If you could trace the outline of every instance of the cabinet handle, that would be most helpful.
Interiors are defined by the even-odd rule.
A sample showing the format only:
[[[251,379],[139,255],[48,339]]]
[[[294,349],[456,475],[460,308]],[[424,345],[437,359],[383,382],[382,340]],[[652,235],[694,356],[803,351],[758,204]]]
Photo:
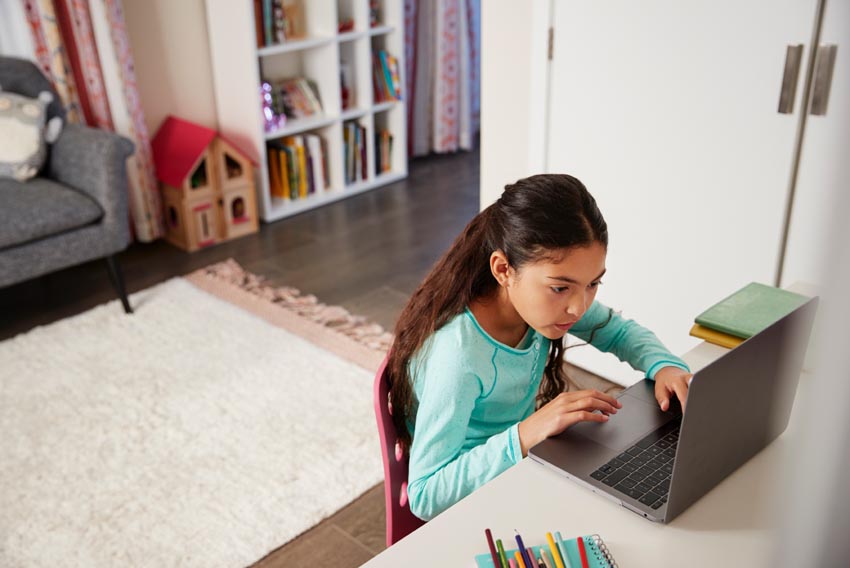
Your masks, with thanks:
[[[779,114],[791,114],[793,110],[801,61],[803,52],[803,44],[796,45],[788,45],[786,51],[786,57],[778,108]]]
[[[837,53],[837,45],[833,44],[821,44],[817,50],[812,93],[812,100],[810,108],[810,114],[815,115],[825,115],[827,111],[827,107],[829,98],[835,61]]]

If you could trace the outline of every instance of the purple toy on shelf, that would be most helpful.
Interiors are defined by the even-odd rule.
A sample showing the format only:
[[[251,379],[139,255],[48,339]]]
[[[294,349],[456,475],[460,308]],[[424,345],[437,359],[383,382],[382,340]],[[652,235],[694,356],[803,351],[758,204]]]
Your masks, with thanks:
[[[262,100],[262,106],[265,132],[272,132],[284,126],[286,122],[286,115],[275,113],[273,105],[272,88],[271,84],[267,82],[262,82],[260,92]]]

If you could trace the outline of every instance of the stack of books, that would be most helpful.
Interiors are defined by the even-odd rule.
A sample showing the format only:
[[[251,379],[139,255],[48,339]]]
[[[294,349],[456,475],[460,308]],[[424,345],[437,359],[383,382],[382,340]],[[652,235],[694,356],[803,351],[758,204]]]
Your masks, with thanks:
[[[355,122],[344,123],[343,130],[344,154],[344,175],[346,184],[354,183],[358,181],[367,179],[368,175],[368,171],[366,156],[366,128]]]
[[[255,33],[257,41],[257,47],[260,48],[282,43],[288,40],[299,39],[303,38],[303,10],[299,0],[254,0]]]
[[[329,185],[326,141],[318,135],[310,133],[304,135],[292,136],[269,142],[267,147],[270,181],[270,192],[273,197],[289,200],[303,199],[309,195],[325,190]]]
[[[375,151],[376,173],[380,174],[391,171],[392,167],[392,152],[393,136],[388,130],[384,129],[375,134]]]
[[[375,102],[383,102],[395,100],[401,100],[401,84],[399,72],[398,59],[390,55],[385,50],[381,50],[373,56],[373,82]]]
[[[733,348],[791,312],[809,299],[805,296],[763,284],[753,282],[749,284],[712,306],[695,318],[695,322],[690,331],[690,335],[727,348]]]
[[[318,88],[314,81],[301,77],[268,81],[272,88],[271,96],[272,100],[271,106],[274,113],[278,115],[285,115],[287,119],[299,119],[319,115],[323,112],[321,100]]]

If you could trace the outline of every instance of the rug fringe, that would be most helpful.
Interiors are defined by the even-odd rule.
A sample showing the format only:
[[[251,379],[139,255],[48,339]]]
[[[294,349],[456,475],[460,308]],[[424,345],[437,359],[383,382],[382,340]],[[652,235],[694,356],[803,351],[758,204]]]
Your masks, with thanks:
[[[313,295],[302,295],[298,289],[289,286],[275,287],[263,277],[244,270],[233,258],[209,266],[199,271],[208,276],[232,284],[257,297],[271,302],[300,316],[340,333],[373,350],[388,352],[393,342],[393,335],[385,330],[379,324],[372,322],[361,316],[355,316],[342,307],[323,304]]]

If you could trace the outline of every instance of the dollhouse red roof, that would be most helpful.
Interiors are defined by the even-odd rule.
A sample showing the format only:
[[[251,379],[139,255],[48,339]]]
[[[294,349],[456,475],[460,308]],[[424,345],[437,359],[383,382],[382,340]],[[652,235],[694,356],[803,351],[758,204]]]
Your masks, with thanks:
[[[162,182],[175,187],[180,187],[185,179],[190,175],[200,156],[219,133],[211,129],[173,116],[168,116],[159,129],[151,142],[157,179]],[[239,151],[246,158],[256,165],[258,161],[250,154],[245,152],[238,146],[222,135],[222,139]]]

